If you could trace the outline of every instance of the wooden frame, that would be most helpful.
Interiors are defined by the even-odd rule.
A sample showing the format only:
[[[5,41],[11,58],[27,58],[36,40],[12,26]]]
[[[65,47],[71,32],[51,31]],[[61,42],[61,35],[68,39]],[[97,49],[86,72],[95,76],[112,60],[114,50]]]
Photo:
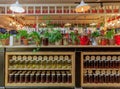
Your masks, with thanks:
[[[73,52],[6,52],[5,65],[5,86],[65,86],[65,87],[69,86],[74,87],[75,85],[75,53]],[[72,77],[72,83],[9,83],[8,80],[9,69],[8,66],[9,68],[8,64],[9,66],[8,59],[9,61],[9,56],[11,56],[12,55],[70,55],[71,57],[72,63],[72,67],[70,71],[71,71]],[[20,70],[19,68],[18,70]]]
[[[81,78],[80,76],[81,80],[81,86],[84,87],[120,87],[120,83],[83,83],[83,70],[84,70],[83,66],[83,62],[84,58],[83,60],[84,55],[101,55],[99,56],[104,55],[114,55],[112,56],[116,55],[120,55],[120,52],[81,52]],[[113,68],[106,68],[102,69],[104,68],[99,68],[99,70],[112,70],[110,69],[115,70],[117,69],[115,68],[111,69]],[[97,70],[97,68],[86,68],[84,69],[91,70]],[[119,70],[118,68],[117,70]]]

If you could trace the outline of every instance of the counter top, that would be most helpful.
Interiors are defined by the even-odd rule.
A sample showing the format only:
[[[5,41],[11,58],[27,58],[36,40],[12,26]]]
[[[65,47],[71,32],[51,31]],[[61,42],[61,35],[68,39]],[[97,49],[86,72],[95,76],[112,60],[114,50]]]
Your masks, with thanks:
[[[120,45],[99,45],[95,46],[91,45],[65,45],[67,46],[63,45],[57,45],[59,46],[55,45],[43,46],[30,45],[24,46],[26,45],[18,45],[16,46],[0,46],[0,48],[38,48],[36,47],[45,48],[120,48]]]

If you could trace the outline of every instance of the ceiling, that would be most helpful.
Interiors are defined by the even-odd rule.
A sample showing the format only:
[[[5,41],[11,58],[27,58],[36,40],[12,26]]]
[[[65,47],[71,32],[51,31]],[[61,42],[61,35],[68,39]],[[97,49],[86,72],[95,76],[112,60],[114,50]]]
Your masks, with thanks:
[[[22,4],[36,4],[47,3],[51,4],[56,3],[60,3],[58,4],[63,3],[74,3],[82,1],[80,0],[20,0],[18,1]],[[110,2],[120,2],[120,0],[84,0],[85,2],[89,3],[93,3],[97,2],[95,3],[102,2],[106,3],[107,1],[107,3]],[[10,4],[15,2],[17,0],[0,0],[0,4]]]
[[[33,15],[27,16],[24,15],[16,16],[15,17],[11,15],[4,16],[0,16],[0,18],[4,18],[5,19],[0,19],[0,25],[1,23],[0,27],[1,26],[11,29],[13,29],[16,27],[14,26],[10,26],[8,25],[12,22],[14,22],[24,25],[36,24],[36,22],[39,23],[43,23],[41,22],[45,23],[47,21],[45,20],[50,20],[52,24],[53,23],[62,24],[68,23],[75,24],[89,24],[94,22],[96,23],[105,21],[105,15],[101,15],[97,14],[98,15],[93,14],[89,14],[85,15],[86,14],[81,15],[83,14],[79,15],[78,14],[74,15],[76,14],[66,15],[68,14],[62,15],[56,15],[52,14],[54,15],[48,15],[46,19],[42,19],[44,18],[44,15],[40,15],[32,16]],[[20,0],[18,1],[22,4],[34,4],[32,5],[37,4],[77,4],[81,2],[81,0]],[[93,4],[98,3],[98,4],[103,3],[112,3],[110,4],[116,3],[120,3],[120,0],[84,0],[85,2],[89,4]],[[15,2],[17,0],[0,0],[0,4],[11,4]]]

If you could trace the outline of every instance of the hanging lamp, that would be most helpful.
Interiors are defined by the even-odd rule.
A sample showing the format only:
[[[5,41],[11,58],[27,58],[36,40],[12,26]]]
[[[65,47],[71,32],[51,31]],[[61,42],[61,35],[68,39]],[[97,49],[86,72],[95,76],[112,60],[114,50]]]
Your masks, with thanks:
[[[13,4],[11,4],[10,9],[12,11],[17,13],[21,13],[25,12],[25,10],[22,6],[21,3],[20,5],[18,0],[15,0],[17,1]]]
[[[90,8],[90,6],[83,1],[85,0],[81,0],[81,2],[77,7],[76,5],[75,11],[78,12],[84,12],[89,10]]]

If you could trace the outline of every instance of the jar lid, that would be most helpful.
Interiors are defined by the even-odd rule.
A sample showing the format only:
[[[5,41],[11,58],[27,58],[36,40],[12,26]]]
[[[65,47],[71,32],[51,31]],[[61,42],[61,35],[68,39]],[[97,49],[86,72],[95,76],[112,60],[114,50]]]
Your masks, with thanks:
[[[43,57],[42,56],[38,56],[38,59],[41,60],[42,60]]]
[[[107,60],[111,60],[111,56],[107,56]]]
[[[102,58],[100,56],[96,56],[96,60],[100,60]]]
[[[85,56],[85,60],[90,60],[90,56]]]
[[[12,59],[15,60],[18,58],[16,56],[12,56]]]
[[[104,60],[106,59],[106,56],[102,56],[101,59]]]

